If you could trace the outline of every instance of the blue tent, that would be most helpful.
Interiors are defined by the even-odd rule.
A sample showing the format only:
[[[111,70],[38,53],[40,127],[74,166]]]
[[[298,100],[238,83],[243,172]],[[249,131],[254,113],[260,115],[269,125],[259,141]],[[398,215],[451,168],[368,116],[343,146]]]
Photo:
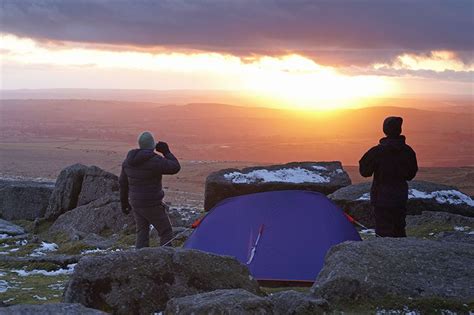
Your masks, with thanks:
[[[214,207],[205,217],[185,244],[184,248],[191,248],[213,253],[232,256],[247,265],[252,275],[259,281],[264,283],[281,282],[292,284],[308,284],[314,282],[323,265],[325,255],[331,246],[348,240],[361,241],[359,235],[340,208],[335,205],[323,194],[307,191],[289,190],[291,191],[274,191],[251,194],[226,199]]]

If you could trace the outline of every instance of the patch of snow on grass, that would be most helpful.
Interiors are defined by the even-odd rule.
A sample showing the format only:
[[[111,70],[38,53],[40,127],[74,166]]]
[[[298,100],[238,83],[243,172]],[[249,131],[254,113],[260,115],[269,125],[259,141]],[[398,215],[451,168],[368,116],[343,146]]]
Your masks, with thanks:
[[[34,275],[55,276],[72,274],[76,265],[77,264],[69,264],[66,269],[60,269],[52,271],[42,270],[35,269],[30,271],[20,270],[11,270],[11,272],[15,273],[22,277]]]
[[[107,250],[96,248],[97,249],[85,250],[80,253],[83,255],[85,254],[100,253],[106,252]]]
[[[257,182],[273,182],[296,183],[326,183],[330,182],[329,177],[323,176],[297,166],[296,168],[289,168],[270,171],[265,169],[252,171],[246,174],[239,172],[235,172],[224,174],[224,177],[234,183],[245,184]]]
[[[373,229],[363,229],[365,230],[361,230],[360,233],[363,234],[371,235],[375,235],[375,230]]]
[[[35,295],[32,297],[38,300],[45,301],[48,299],[46,297],[42,297],[37,295]]]
[[[468,226],[454,226],[454,230],[457,231],[463,232],[470,229]]]
[[[42,242],[40,247],[34,250],[32,254],[30,254],[30,256],[35,257],[42,256],[46,255],[45,252],[52,252],[57,250],[58,249],[58,245],[54,243],[50,243]]]
[[[0,293],[5,293],[10,287],[8,282],[4,280],[0,280]]]
[[[8,239],[12,237],[13,236],[11,236],[7,234],[0,234],[0,239]]]

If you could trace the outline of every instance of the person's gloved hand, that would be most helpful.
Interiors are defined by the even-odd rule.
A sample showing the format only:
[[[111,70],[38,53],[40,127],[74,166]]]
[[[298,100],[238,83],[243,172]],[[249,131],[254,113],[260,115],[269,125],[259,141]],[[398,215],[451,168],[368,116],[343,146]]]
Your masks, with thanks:
[[[168,145],[166,142],[163,142],[161,141],[157,143],[155,148],[156,150],[157,151],[163,154],[171,153]]]
[[[130,213],[131,209],[132,209],[130,204],[127,201],[126,203],[122,203],[121,205],[122,211],[125,215],[128,215]]]

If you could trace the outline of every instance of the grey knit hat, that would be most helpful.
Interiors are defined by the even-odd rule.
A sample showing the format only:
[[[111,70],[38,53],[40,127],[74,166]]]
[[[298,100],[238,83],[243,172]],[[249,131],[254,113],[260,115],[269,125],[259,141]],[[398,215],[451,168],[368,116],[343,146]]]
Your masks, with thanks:
[[[155,141],[153,136],[150,132],[146,131],[139,135],[138,140],[139,148],[142,149],[155,149]]]

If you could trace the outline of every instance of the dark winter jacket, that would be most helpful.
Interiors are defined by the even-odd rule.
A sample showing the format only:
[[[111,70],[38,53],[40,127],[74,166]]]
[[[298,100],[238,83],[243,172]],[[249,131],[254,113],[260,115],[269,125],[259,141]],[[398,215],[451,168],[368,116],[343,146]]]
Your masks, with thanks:
[[[359,171],[362,176],[367,177],[374,176],[371,191],[371,203],[375,206],[391,208],[405,208],[408,197],[408,186],[407,182],[414,178],[418,170],[416,155],[413,149],[405,143],[405,136],[399,136],[397,137],[387,137],[381,139],[379,145],[372,148],[363,156],[359,162]]]
[[[180,165],[175,156],[171,153],[165,153],[163,157],[157,154],[152,150],[144,149],[135,149],[130,151],[122,165],[122,169],[119,180],[120,184],[120,196],[122,204],[129,202],[132,208],[149,207],[161,204],[164,194],[162,187],[162,175],[171,174],[177,174],[180,170]]]

